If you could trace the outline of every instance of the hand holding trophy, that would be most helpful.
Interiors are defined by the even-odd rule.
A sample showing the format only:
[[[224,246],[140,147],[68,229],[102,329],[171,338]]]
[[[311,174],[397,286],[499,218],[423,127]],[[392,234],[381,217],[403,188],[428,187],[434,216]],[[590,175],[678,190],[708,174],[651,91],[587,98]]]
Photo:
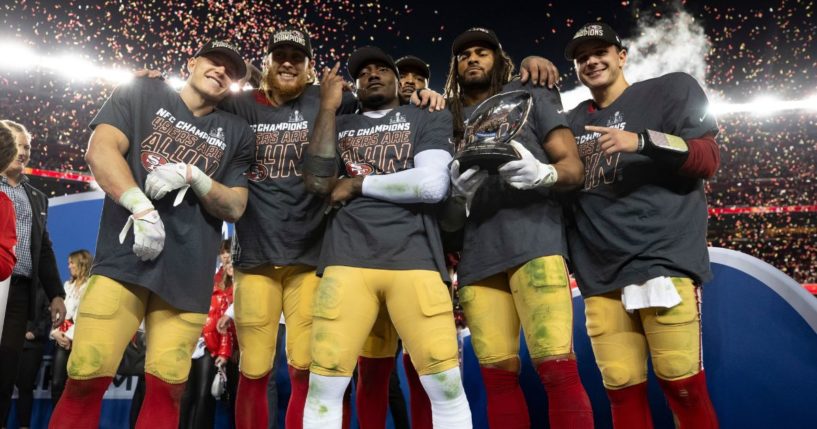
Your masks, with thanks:
[[[490,174],[497,174],[498,167],[508,162],[521,159],[521,155],[510,143],[514,136],[519,132],[526,121],[532,105],[532,101],[529,92],[520,90],[497,94],[487,99],[477,107],[466,122],[463,149],[453,157],[458,161],[461,173],[476,165]]]

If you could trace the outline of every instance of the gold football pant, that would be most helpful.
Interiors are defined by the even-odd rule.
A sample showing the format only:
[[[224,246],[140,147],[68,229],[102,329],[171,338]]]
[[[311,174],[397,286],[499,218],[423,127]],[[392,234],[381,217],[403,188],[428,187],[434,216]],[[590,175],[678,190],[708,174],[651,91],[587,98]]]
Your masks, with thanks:
[[[351,376],[359,355],[383,306],[385,306],[397,333],[411,353],[412,362],[420,375],[434,374],[456,367],[458,363],[458,352],[452,305],[447,288],[436,271],[424,270],[391,270],[360,268],[341,266],[332,266],[326,268],[315,297],[312,343],[312,363],[310,370],[317,374],[327,376]],[[390,347],[390,357],[396,348]]]
[[[572,300],[567,270],[563,257],[554,255],[534,259],[520,266],[459,289],[459,296],[471,334],[471,341],[480,364],[491,364],[518,357],[520,325],[524,330],[526,343],[532,360],[570,354],[572,350],[572,327],[573,315]]]
[[[244,271],[236,270],[236,287],[234,293],[235,322],[240,350],[240,370],[246,377],[254,379],[262,377],[272,369],[275,353],[280,317],[282,310],[285,318],[287,327],[286,350],[288,362],[292,367],[303,370],[309,369],[310,359],[310,341],[312,325],[312,308],[314,293],[320,279],[316,275],[313,267],[301,265],[292,266],[266,266]]]
[[[399,336],[390,319],[389,314],[385,306],[381,306],[380,310],[371,331],[365,341],[362,349],[359,355],[369,358],[393,358],[398,349]]]
[[[620,290],[585,299],[587,332],[606,388],[615,390],[645,382],[647,378],[647,354],[651,355],[654,371],[659,378],[671,381],[690,377],[700,372],[702,368],[701,345],[700,291],[689,278],[671,278],[682,299],[681,303],[669,309],[659,308],[647,308],[628,313],[622,304]]]
[[[72,379],[83,380],[107,376],[114,376],[126,347],[144,318],[145,322],[146,346],[145,371],[168,383],[175,384],[186,382],[190,370],[192,353],[202,330],[207,314],[186,312],[175,308],[147,289],[114,280],[100,275],[93,275],[90,280],[79,307],[72,349],[68,362],[68,374]]]

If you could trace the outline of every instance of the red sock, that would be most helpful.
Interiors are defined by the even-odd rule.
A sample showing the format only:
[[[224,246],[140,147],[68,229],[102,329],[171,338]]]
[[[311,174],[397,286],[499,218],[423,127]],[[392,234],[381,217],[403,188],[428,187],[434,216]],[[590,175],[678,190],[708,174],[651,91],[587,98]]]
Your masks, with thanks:
[[[302,429],[303,425],[303,418],[306,398],[308,393],[309,383],[309,371],[295,368],[290,365],[288,369],[291,387],[291,394],[287,408],[285,420],[285,425],[286,429]],[[268,426],[266,425],[256,425],[255,428],[265,428]]]
[[[268,408],[267,389],[270,373],[267,374],[257,379],[250,379],[240,372],[235,403],[235,419],[236,429],[247,429],[264,428],[268,427],[269,413]]]
[[[718,429],[718,423],[717,416],[708,394],[705,375],[703,371],[688,378],[672,381],[658,379],[673,412],[677,418],[681,429]]]
[[[351,429],[351,417],[352,413],[351,402],[351,383],[349,383],[344,393],[343,400],[342,428],[343,429]]]
[[[403,363],[409,385],[410,395],[410,402],[411,424],[412,429],[433,429],[431,409],[430,401],[420,381],[419,376],[414,367],[408,354],[403,354]]]
[[[613,425],[614,429],[653,429],[653,424],[648,400],[647,387],[647,382],[642,383],[615,390],[607,389],[607,394],[610,402],[612,415]]]
[[[166,382],[151,374],[145,373],[145,379],[146,383],[145,388],[145,397],[136,422],[136,429],[177,429],[179,426],[179,411],[180,401],[185,389],[186,382],[178,383],[174,384]]]
[[[102,398],[113,377],[100,377],[86,380],[68,379],[61,397],[51,416],[48,429],[60,429],[64,428],[81,429],[98,429],[102,403]]]
[[[548,405],[550,428],[593,428],[594,424],[592,408],[579,376],[575,359],[557,359],[544,361],[537,366],[537,372],[548,396]]]
[[[482,367],[480,369],[485,387],[487,399],[487,405],[489,428],[526,429],[530,429],[530,421],[525,398],[518,381],[518,374],[514,371],[508,371],[503,369]]]
[[[358,357],[358,376],[356,386],[356,403],[360,429],[381,429],[385,428],[388,409],[390,375],[394,367],[394,357],[377,358]]]

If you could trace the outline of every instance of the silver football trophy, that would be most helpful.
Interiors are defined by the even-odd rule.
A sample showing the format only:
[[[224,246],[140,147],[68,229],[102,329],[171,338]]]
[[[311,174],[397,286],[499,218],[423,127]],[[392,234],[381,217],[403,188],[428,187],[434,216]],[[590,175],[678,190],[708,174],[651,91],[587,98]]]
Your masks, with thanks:
[[[518,90],[495,95],[482,102],[474,111],[465,123],[464,142],[462,149],[454,156],[459,163],[461,173],[472,166],[476,165],[492,174],[496,174],[498,167],[507,162],[520,159],[520,155],[509,143],[525,123],[532,106],[532,100],[529,92]]]

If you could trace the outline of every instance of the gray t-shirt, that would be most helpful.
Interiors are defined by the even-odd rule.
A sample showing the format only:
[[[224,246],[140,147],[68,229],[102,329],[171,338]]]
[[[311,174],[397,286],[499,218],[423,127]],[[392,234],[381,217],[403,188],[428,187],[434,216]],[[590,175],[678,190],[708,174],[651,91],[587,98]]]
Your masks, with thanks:
[[[130,83],[116,88],[90,124],[92,129],[101,124],[111,125],[123,132],[131,144],[125,158],[139,187],[144,188],[145,178],[154,167],[166,163],[182,162],[195,165],[213,179],[228,187],[247,187],[246,174],[251,163],[254,137],[246,122],[238,117],[217,109],[203,117],[195,117],[176,92],[161,80],[138,78]],[[155,260],[143,262],[132,251],[134,236],[131,230],[123,244],[119,243],[118,236],[130,213],[107,196],[104,201],[92,273],[141,286],[157,294],[174,307],[186,311],[206,313],[210,303],[213,270],[221,238],[222,221],[208,213],[191,190],[178,207],[172,207],[176,191],[153,203],[162,218],[166,234],[164,249]]]
[[[328,266],[346,266],[368,268],[402,270],[422,269],[439,271],[444,281],[449,281],[444,262],[437,218],[438,204],[400,204],[359,195],[334,212],[329,221],[322,248],[319,274]],[[339,116],[337,120],[338,150],[346,175],[351,176],[395,173],[414,167],[414,156],[424,150],[437,149],[451,152],[452,119],[449,111],[433,112],[407,105],[395,108],[381,118],[371,118],[360,114]]]
[[[708,280],[711,276],[706,245],[707,207],[702,180],[682,176],[645,155],[634,153],[619,153],[609,157],[602,155],[597,141],[598,135],[585,131],[584,125],[613,127],[639,133],[647,128],[688,139],[717,134],[718,128],[715,119],[707,113],[708,101],[702,89],[692,77],[683,73],[671,73],[658,78],[636,83],[629,87],[610,105],[599,111],[590,99],[581,103],[567,115],[577,141],[579,153],[585,163],[585,187],[578,193],[572,210],[576,224],[568,229],[570,252],[579,286],[584,296],[598,295],[660,276],[690,277],[699,284]]]
[[[269,105],[263,93],[256,91],[249,91],[224,99],[220,107],[247,120],[256,135],[256,148],[254,160],[249,176],[249,196],[247,208],[243,216],[236,224],[236,238],[234,242],[233,255],[235,267],[247,269],[269,264],[280,266],[298,264],[317,266],[324,225],[325,200],[307,192],[301,174],[302,162],[320,106],[320,87],[309,85],[298,98],[277,107]],[[339,113],[351,113],[356,110],[357,100],[352,94],[345,92]]]
[[[551,197],[549,190],[518,190],[508,185],[497,175],[492,175],[479,188],[472,203],[471,212],[465,224],[462,255],[457,271],[459,284],[465,286],[542,256],[555,255],[567,256],[562,206]],[[533,105],[526,122],[514,139],[521,143],[541,162],[550,162],[542,146],[547,136],[554,129],[567,126],[558,90],[550,90],[514,81],[505,85],[500,93],[523,89],[531,94]],[[465,108],[463,114],[466,119],[476,109],[476,105]]]

